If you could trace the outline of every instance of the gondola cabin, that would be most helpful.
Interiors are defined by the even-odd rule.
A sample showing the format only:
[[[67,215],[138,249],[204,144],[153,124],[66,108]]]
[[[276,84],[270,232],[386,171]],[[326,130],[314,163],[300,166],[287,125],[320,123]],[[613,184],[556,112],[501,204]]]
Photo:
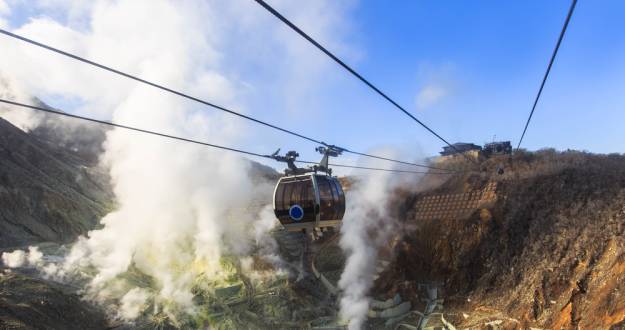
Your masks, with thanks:
[[[274,211],[281,224],[289,231],[299,231],[327,227],[336,227],[340,224],[345,212],[345,196],[339,181],[330,175],[315,173],[306,173],[306,174],[286,176],[279,180],[275,188],[273,202]]]

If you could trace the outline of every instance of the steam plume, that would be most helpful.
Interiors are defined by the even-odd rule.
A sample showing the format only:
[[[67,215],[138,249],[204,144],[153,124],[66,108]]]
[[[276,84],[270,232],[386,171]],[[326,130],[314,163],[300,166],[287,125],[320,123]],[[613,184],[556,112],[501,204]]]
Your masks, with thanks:
[[[343,293],[340,303],[340,314],[343,319],[349,321],[349,329],[361,329],[363,324],[366,320],[370,301],[369,292],[373,284],[378,258],[378,251],[380,247],[388,243],[393,233],[397,233],[398,225],[397,220],[391,217],[389,213],[391,192],[398,186],[414,184],[420,177],[412,175],[399,175],[387,172],[374,172],[362,177],[348,194],[347,207],[341,230],[340,246],[345,251],[347,258],[345,268],[340,278],[339,285]],[[392,150],[378,150],[374,153],[391,158],[398,158]],[[388,164],[373,161],[366,166],[384,166]]]
[[[252,200],[266,201],[267,187],[250,183],[248,163],[238,156],[115,129],[108,131],[101,162],[110,169],[117,205],[116,209],[101,220],[103,227],[81,238],[74,244],[61,265],[49,264],[42,268],[48,275],[60,278],[87,277],[86,296],[106,304],[115,304],[122,319],[135,319],[152,303],[173,319],[181,313],[195,313],[192,289],[199,279],[216,285],[233,271],[224,265],[224,258],[231,256],[245,261],[255,243],[266,247],[261,253],[272,256],[271,241],[265,233],[272,227],[273,214],[268,213],[232,212]],[[234,78],[245,69],[230,65],[224,49],[230,47],[234,58],[243,60],[239,46],[256,46],[267,55],[262,61],[255,56],[247,63],[285,71],[271,74],[291,78],[276,83],[285,88],[283,95],[300,95],[307,90],[289,91],[292,80],[315,82],[314,77],[325,77],[320,69],[322,61],[304,51],[305,44],[288,37],[257,12],[255,5],[230,2],[208,4],[200,1],[129,1],[52,4],[48,1],[36,2],[32,5],[56,13],[68,13],[65,18],[52,15],[33,18],[13,31],[120,69],[211,101],[246,112],[241,92],[256,87]],[[0,72],[19,84],[15,89],[56,100],[63,104],[79,104],[70,110],[121,123],[227,145],[236,145],[247,139],[246,132],[253,130],[240,121],[155,90],[7,38],[1,38],[0,45],[6,60],[0,61]],[[298,17],[315,22],[321,32],[335,36],[342,8],[330,0],[308,4],[284,5],[297,9]],[[262,42],[245,40],[229,41],[232,35],[247,37],[262,32],[266,37]],[[153,283],[144,286],[130,278],[133,273],[147,274]],[[295,59],[275,66],[280,58],[274,55],[276,49]],[[23,263],[27,255],[18,255],[7,262]],[[22,122],[32,125],[37,123],[29,119]],[[237,28],[229,27],[235,20]]]

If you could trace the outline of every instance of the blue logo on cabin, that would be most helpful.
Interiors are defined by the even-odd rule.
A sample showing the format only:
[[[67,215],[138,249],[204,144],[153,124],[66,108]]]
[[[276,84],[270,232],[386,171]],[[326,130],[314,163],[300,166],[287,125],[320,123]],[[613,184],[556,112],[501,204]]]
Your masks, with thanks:
[[[303,218],[304,214],[304,211],[302,207],[296,204],[292,206],[291,206],[289,210],[289,216],[295,221],[299,221]]]

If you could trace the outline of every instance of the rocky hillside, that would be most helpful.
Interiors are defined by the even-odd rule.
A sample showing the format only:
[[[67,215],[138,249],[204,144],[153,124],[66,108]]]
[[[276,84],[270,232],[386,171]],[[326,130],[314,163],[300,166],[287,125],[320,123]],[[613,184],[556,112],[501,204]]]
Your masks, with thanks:
[[[485,328],[487,324],[508,328],[593,329],[625,329],[625,235],[625,157],[620,155],[595,155],[576,152],[557,153],[551,149],[535,153],[519,153],[511,158],[492,159],[483,164],[481,169],[450,179],[436,188],[422,193],[397,192],[398,216],[407,229],[396,249],[397,259],[376,284],[376,292],[389,294],[394,282],[440,282],[445,300],[444,316],[457,326]],[[497,201],[490,207],[476,210],[466,219],[447,218],[415,220],[417,200],[428,195],[462,193],[469,189],[478,189],[493,181],[497,182]],[[503,165],[505,171],[503,175],[496,174],[496,169]]]
[[[94,167],[93,160],[67,149],[53,141],[44,139],[44,134],[27,133],[0,118],[0,248],[26,245],[44,241],[67,242],[95,227],[99,219],[111,209],[113,200],[106,173]]]
[[[106,133],[109,129],[108,127],[80,121],[75,119],[62,117],[57,115],[45,113],[38,113],[41,122],[28,133],[33,136],[53,150],[60,150],[73,156],[79,159],[81,163],[91,167],[97,165],[99,157],[104,150],[103,143],[106,138]],[[33,101],[36,105],[62,112],[61,110],[53,108],[35,98]]]
[[[53,116],[41,116],[39,126],[28,132],[23,131],[0,117],[0,253],[32,245],[58,250],[59,244],[70,243],[78,236],[97,227],[102,216],[115,208],[114,199],[106,170],[99,167],[98,162],[106,132],[99,126],[61,119]],[[101,309],[82,300],[79,294],[80,288],[65,285],[41,278],[40,274],[29,268],[7,269],[0,263],[0,329],[82,329],[133,328],[108,319]],[[257,184],[274,183],[280,175],[273,168],[254,162],[250,162],[250,174]],[[151,325],[144,328],[155,328]]]
[[[104,131],[96,129],[92,132],[85,131],[87,127],[77,126],[67,127],[73,123],[56,121],[51,117],[44,117],[40,126],[28,134],[0,117],[0,251],[46,242],[55,243],[67,243],[97,226],[99,218],[113,208],[113,197],[106,172],[97,168],[97,154],[104,137]],[[82,329],[105,328],[107,323],[103,312],[81,300],[74,288],[38,278],[32,274],[14,272],[0,267],[0,329],[29,329],[38,328],[61,329]],[[73,135],[77,141],[70,142]]]

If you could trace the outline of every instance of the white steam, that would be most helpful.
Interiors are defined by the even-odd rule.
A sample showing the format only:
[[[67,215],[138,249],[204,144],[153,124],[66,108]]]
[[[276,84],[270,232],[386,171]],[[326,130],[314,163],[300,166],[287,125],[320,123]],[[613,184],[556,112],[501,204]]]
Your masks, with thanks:
[[[2,260],[5,265],[10,268],[15,268],[22,267],[26,262],[26,252],[22,250],[16,250],[12,252],[6,252],[2,253]]]
[[[129,291],[121,298],[120,307],[120,317],[125,320],[131,320],[135,319],[140,316],[146,307],[146,305],[150,296],[149,292],[147,290],[139,288],[134,288]]]
[[[43,253],[41,253],[37,247],[32,246],[28,248],[28,252],[21,250],[16,250],[12,252],[6,252],[2,253],[1,258],[4,265],[10,268],[29,267],[37,267],[43,264]]]
[[[42,119],[41,114],[20,109],[1,103],[0,106],[0,116],[22,130],[28,131],[39,125]],[[3,76],[0,71],[0,98],[12,101],[24,103],[32,103],[32,99],[13,78]]]
[[[415,184],[420,177],[412,174],[401,175],[389,172],[371,172],[361,178],[348,193],[347,206],[341,229],[340,247],[344,250],[347,257],[346,264],[338,285],[342,291],[342,296],[340,302],[340,316],[349,322],[349,329],[361,329],[367,318],[370,302],[369,292],[373,285],[378,257],[378,252],[381,247],[388,244],[392,235],[397,232],[398,226],[396,219],[389,214],[390,204],[393,190],[402,185],[406,186]],[[390,158],[401,158],[391,150],[377,150],[374,154]],[[389,163],[372,162],[365,165],[373,167],[387,167]]]
[[[108,132],[102,161],[110,171],[118,208],[101,219],[103,227],[79,239],[61,264],[41,265],[47,275],[62,279],[77,275],[88,278],[86,296],[100,302],[116,304],[121,319],[129,320],[138,317],[152,302],[173,318],[181,312],[195,313],[192,290],[198,279],[217,283],[233,271],[222,263],[224,256],[246,261],[254,245],[261,245],[261,253],[278,263],[274,250],[276,244],[266,234],[275,222],[273,214],[265,210],[260,215],[233,211],[255,200],[267,202],[269,189],[251,182],[248,172],[249,163],[237,155],[117,129]],[[200,1],[92,1],[87,5],[73,2],[39,1],[32,5],[52,13],[31,19],[15,32],[78,54],[212,102],[246,112],[245,97],[239,91],[248,89],[248,82],[236,80],[238,68],[229,67],[229,57],[222,52],[222,47],[235,47],[234,59],[244,58],[239,45],[258,46],[266,60],[259,61],[255,51],[246,64],[282,70],[273,74],[305,81],[310,76],[324,77],[318,60],[307,62],[312,55],[293,56],[289,63],[282,63],[273,52],[284,49],[284,56],[311,53],[297,37],[278,29],[279,25],[252,3],[228,2],[207,3]],[[246,141],[250,127],[233,117],[192,103],[154,89],[8,38],[0,38],[0,47],[3,51],[0,73],[8,77],[5,89],[21,95],[21,91],[74,106],[69,110],[125,124],[230,146]],[[283,4],[308,21],[314,21],[323,33],[334,34],[341,11],[333,11],[334,1],[322,1],[309,4]],[[30,262],[31,251],[2,255],[3,263],[18,267]],[[11,117],[11,113],[29,113],[22,110],[8,111],[3,107],[1,115],[29,129],[38,123],[32,118]],[[141,286],[129,279],[128,273],[148,274],[153,284]],[[261,32],[271,37],[255,42],[229,40],[232,35],[249,37]],[[280,93],[291,95],[306,92],[289,90],[291,79],[278,82]],[[66,17],[52,19],[59,13],[67,13]],[[316,21],[314,14],[324,18]]]

